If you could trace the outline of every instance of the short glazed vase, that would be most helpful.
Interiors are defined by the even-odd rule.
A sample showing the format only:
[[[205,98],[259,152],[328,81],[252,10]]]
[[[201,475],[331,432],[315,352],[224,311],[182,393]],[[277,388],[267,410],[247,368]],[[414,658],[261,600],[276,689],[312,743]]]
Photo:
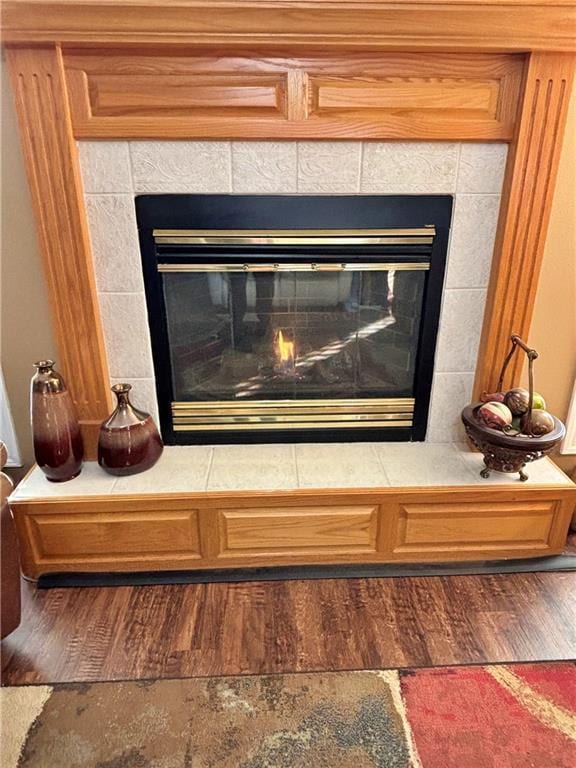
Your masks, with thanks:
[[[37,370],[31,381],[31,419],[35,460],[50,482],[62,482],[71,480],[81,472],[84,449],[76,411],[70,394],[62,377],[54,368],[54,362],[49,359],[35,363]]]
[[[137,409],[131,404],[129,396],[131,384],[117,384],[112,387],[112,392],[117,396],[117,407],[108,419],[101,424],[98,446],[98,463],[107,472],[114,475],[123,476],[140,473],[150,468],[157,462],[163,451],[163,444],[157,428],[152,418],[149,414]]]

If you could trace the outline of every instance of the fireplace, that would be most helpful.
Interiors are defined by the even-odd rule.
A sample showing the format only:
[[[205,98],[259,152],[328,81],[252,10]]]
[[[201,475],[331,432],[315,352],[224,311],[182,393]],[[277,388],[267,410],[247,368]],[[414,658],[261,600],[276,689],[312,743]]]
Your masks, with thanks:
[[[451,196],[319,196],[142,195],[136,203],[161,424],[166,443],[355,440],[421,440],[425,437],[452,202]]]

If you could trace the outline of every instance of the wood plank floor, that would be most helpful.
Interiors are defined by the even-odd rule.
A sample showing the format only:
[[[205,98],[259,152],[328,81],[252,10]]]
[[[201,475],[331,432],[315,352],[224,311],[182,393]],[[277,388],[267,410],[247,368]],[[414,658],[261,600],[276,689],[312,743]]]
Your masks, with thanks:
[[[300,581],[38,590],[28,583],[24,587],[23,625],[2,643],[3,684],[14,684],[255,673],[378,668],[574,658],[576,654],[576,573],[538,573],[534,574]]]

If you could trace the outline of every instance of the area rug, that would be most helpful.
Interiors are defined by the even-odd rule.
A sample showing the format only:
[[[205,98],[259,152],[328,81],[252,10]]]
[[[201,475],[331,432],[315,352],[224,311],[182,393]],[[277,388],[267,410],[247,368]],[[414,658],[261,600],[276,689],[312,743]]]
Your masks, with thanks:
[[[229,768],[574,768],[576,764],[576,667],[571,663],[549,663],[349,672],[202,678],[18,687],[2,689],[3,768]]]

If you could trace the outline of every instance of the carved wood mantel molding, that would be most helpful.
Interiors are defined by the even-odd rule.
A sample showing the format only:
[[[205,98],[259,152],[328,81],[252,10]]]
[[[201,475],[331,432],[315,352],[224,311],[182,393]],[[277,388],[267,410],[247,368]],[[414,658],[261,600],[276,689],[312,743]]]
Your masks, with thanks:
[[[4,41],[14,43],[39,43],[52,42],[100,45],[147,45],[270,46],[281,49],[297,46],[386,50],[482,51],[487,52],[574,51],[575,7],[573,0],[399,0],[391,3],[379,0],[3,0]]]
[[[61,361],[80,412],[89,454],[93,456],[97,426],[108,410],[108,376],[75,142],[77,138],[233,138],[440,140],[506,140],[511,144],[476,381],[477,390],[493,387],[499,361],[512,331],[528,336],[575,62],[576,44],[576,0],[395,0],[176,0],[4,0],[2,26],[51,300]],[[511,381],[517,381],[518,368],[511,371]]]

